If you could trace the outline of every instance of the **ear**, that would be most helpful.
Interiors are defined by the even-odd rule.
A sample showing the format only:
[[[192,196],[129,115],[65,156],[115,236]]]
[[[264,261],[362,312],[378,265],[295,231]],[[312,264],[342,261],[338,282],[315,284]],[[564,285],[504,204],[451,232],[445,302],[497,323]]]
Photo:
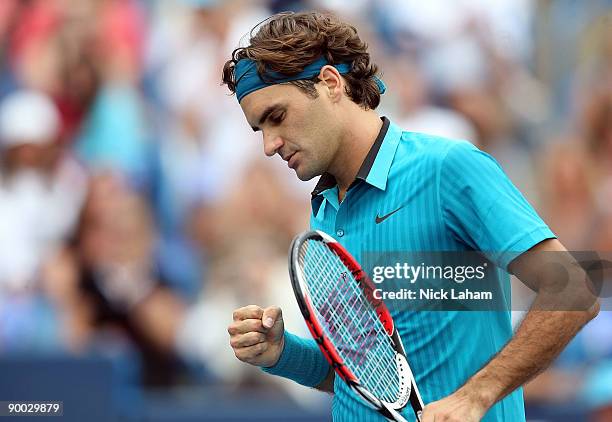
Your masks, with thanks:
[[[330,98],[333,102],[337,102],[341,99],[344,88],[344,82],[341,76],[336,68],[330,65],[326,65],[321,68],[319,75],[319,78],[323,87],[327,92]]]

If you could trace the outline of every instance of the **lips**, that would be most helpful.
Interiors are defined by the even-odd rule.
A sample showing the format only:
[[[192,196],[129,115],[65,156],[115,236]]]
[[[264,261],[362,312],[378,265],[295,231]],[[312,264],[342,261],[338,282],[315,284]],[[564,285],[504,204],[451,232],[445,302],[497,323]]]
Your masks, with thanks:
[[[289,162],[288,163],[288,167],[293,169],[295,166],[296,162],[296,158],[297,152],[295,152],[286,157],[285,161]]]

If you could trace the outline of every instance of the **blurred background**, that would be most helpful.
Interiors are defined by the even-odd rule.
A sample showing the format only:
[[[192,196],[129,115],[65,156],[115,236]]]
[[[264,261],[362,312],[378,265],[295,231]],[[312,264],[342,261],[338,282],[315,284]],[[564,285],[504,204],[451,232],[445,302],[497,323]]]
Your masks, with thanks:
[[[290,238],[308,226],[309,194],[315,183],[300,183],[280,159],[265,159],[260,137],[248,127],[237,104],[220,83],[222,65],[253,26],[272,13],[287,10],[328,10],[353,23],[367,42],[388,87],[379,111],[405,129],[468,140],[493,155],[570,250],[612,251],[612,0],[541,0],[314,0],[310,1],[170,0],[0,0],[0,400],[63,400],[65,421],[330,420],[330,397],[263,374],[233,358],[226,329],[234,308],[248,304],[281,305],[289,330],[307,335],[292,294],[285,266]],[[603,312],[580,333],[552,367],[527,386],[524,393],[529,421],[612,421],[612,314]]]

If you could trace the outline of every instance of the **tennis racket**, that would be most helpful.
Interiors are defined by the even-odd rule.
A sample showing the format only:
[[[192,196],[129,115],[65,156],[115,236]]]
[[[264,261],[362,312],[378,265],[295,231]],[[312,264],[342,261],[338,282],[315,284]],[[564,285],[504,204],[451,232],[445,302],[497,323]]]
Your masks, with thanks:
[[[390,314],[384,302],[374,297],[374,285],[359,265],[345,248],[328,235],[320,231],[308,231],[297,236],[292,242],[289,259],[289,271],[295,295],[310,332],[338,376],[367,403],[387,418],[394,421],[406,421],[399,412],[410,403],[419,422],[424,405],[417,387],[400,338]]]

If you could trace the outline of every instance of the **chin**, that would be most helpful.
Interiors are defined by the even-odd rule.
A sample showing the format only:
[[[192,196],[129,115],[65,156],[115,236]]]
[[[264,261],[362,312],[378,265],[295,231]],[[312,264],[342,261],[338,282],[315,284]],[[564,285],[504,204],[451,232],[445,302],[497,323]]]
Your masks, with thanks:
[[[299,167],[299,165],[297,169],[295,169],[298,179],[302,181],[308,181],[316,177],[321,175],[323,173],[318,172],[314,172],[300,171]]]
[[[316,177],[316,175],[312,175],[308,174],[309,175],[303,175],[299,173],[296,172],[297,177],[302,181],[308,181]]]

